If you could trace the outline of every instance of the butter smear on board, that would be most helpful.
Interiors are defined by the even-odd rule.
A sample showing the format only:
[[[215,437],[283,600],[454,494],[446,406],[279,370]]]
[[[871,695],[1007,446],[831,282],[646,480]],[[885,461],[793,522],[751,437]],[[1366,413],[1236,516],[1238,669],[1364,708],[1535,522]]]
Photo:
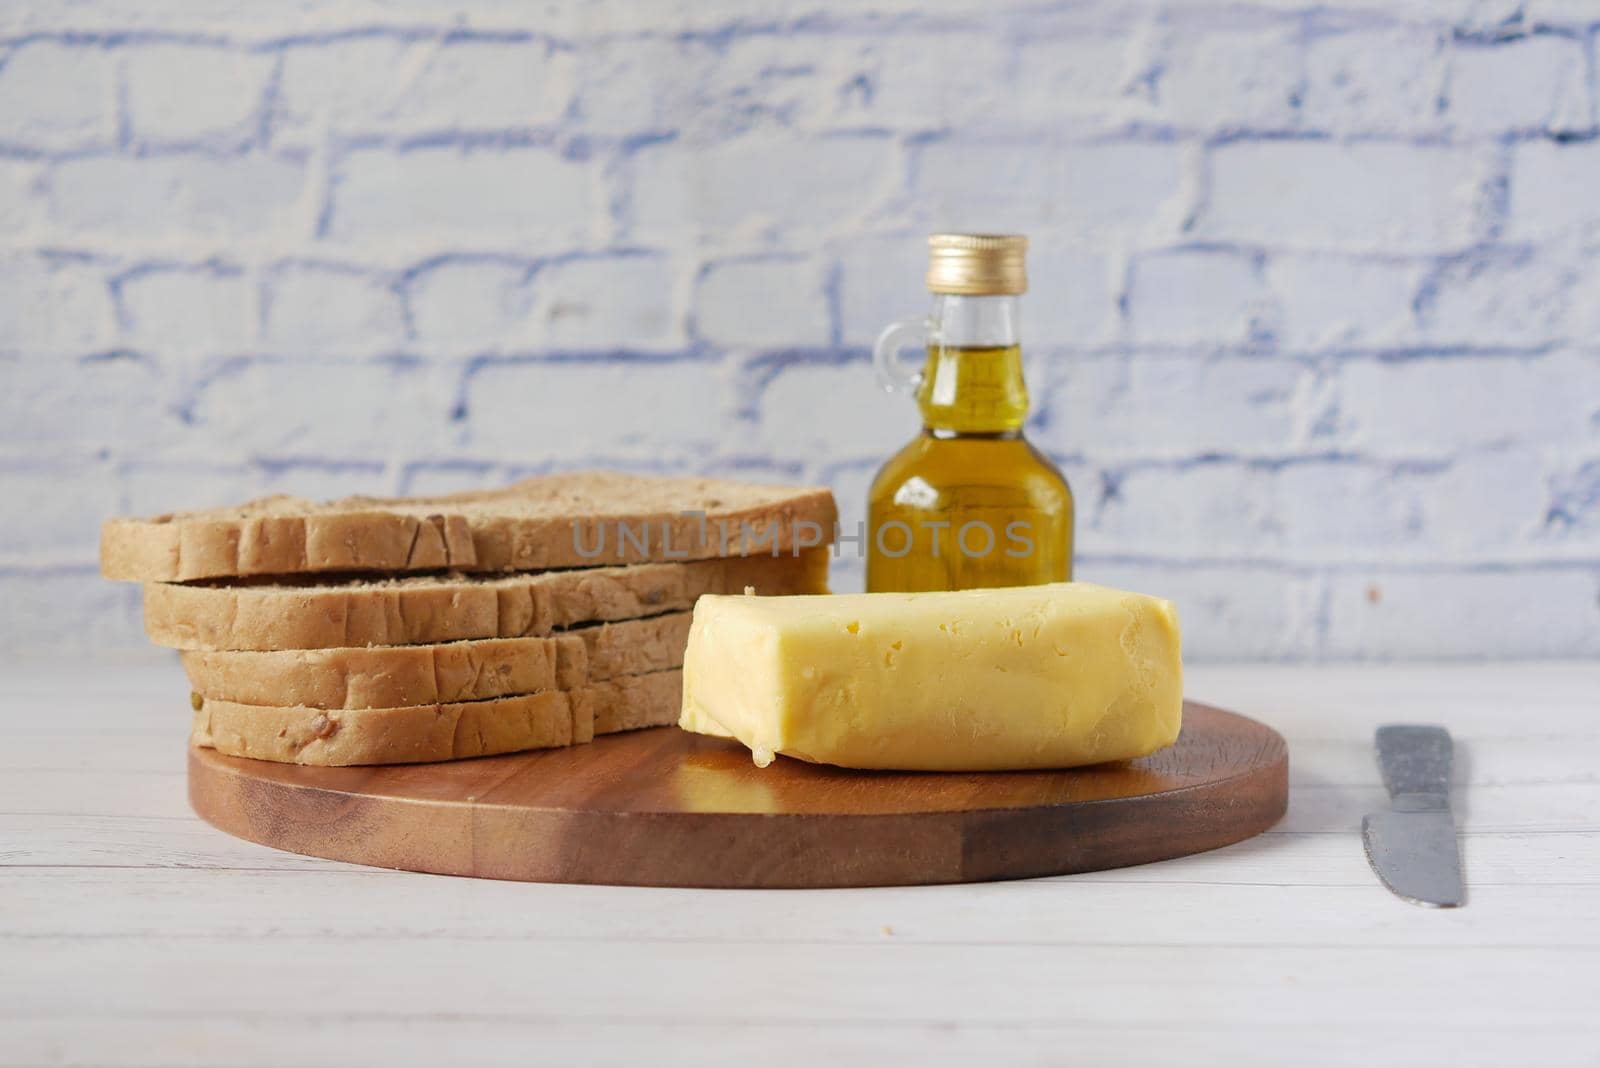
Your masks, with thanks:
[[[1183,709],[1180,637],[1175,608],[1166,600],[1084,583],[943,592],[764,597],[707,595],[696,603],[685,659],[681,726],[688,731],[735,738],[751,749],[756,764],[765,767],[776,754],[849,768],[953,771],[1061,768],[1141,757],[1176,741]]]

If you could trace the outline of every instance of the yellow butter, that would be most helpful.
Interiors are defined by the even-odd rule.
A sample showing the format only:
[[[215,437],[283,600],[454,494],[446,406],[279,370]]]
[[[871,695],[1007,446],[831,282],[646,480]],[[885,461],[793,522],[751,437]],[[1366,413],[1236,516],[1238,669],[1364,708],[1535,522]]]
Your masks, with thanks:
[[[932,593],[752,597],[703,595],[696,604],[685,660],[682,727],[688,731],[734,737],[750,748],[757,764],[764,766],[777,754],[853,768],[959,771],[1066,767],[1140,757],[1172,743],[1179,733],[1182,701],[1180,638],[1175,608],[1166,600],[1084,583]]]

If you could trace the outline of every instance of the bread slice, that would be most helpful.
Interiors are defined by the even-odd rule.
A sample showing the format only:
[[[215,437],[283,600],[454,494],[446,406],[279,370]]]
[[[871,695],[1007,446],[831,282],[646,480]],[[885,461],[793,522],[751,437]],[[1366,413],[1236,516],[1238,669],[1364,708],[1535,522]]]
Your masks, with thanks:
[[[702,593],[738,593],[749,587],[763,595],[827,593],[828,549],[807,549],[798,555],[734,557],[682,563],[641,564],[500,577],[452,575],[334,583],[222,584],[148,584],[143,591],[146,634],[158,645],[191,650],[299,650],[442,643],[478,639],[544,636],[575,624],[626,619],[691,608]]]
[[[554,689],[569,690],[615,677],[676,668],[682,665],[692,613],[685,611],[647,618],[588,626],[549,637],[501,638],[426,645],[275,651],[186,651],[181,656],[193,690],[203,698],[257,705],[293,705],[324,709],[363,709],[484,700]]]
[[[205,578],[338,572],[379,573],[446,569],[470,572],[531,570],[736,555],[745,552],[784,550],[831,542],[837,514],[831,493],[824,488],[748,484],[729,480],[657,477],[598,471],[535,477],[498,490],[398,499],[354,497],[322,504],[282,495],[232,508],[169,514],[146,519],[112,519],[101,528],[101,571],[106,578],[140,581],[188,581]]]
[[[625,677],[568,691],[555,690],[491,700],[374,709],[326,710],[300,706],[276,707],[207,700],[194,712],[191,744],[236,756],[299,764],[328,766],[430,762],[557,747],[590,741],[595,734],[674,723],[681,703],[681,671],[673,670]]]
[[[681,669],[671,671],[620,677],[580,687],[572,693],[575,722],[592,724],[592,735],[603,735],[650,727],[676,724],[682,703]]]

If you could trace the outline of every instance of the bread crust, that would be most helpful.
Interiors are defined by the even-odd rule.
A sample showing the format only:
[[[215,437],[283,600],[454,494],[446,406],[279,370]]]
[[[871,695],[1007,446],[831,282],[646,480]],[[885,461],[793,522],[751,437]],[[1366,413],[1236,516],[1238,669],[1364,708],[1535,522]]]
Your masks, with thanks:
[[[300,706],[263,706],[207,699],[194,711],[191,744],[229,755],[304,765],[331,766],[433,762],[571,745],[590,741],[595,734],[674,723],[681,699],[681,671],[672,670],[622,678],[567,691],[557,690],[488,700],[373,709],[326,710]]]
[[[486,700],[555,689],[574,690],[589,683],[681,667],[692,614],[686,610],[653,617],[594,625],[547,637],[501,638],[426,645],[271,651],[184,651],[182,658],[192,689],[203,698],[255,705],[287,705],[326,709],[367,709]]]
[[[110,520],[101,527],[101,571],[106,578],[146,582],[182,582],[208,578],[338,572],[383,573],[450,569],[465,572],[534,570],[725,556],[745,552],[831,543],[838,510],[826,488],[759,485],[719,479],[655,477],[595,471],[534,477],[501,489],[422,498],[348,498],[323,504],[279,495],[234,508]]]
[[[480,639],[548,636],[561,628],[595,622],[615,621],[690,609],[702,593],[741,593],[747,586],[764,595],[827,593],[828,549],[818,547],[795,555],[735,557],[679,563],[652,563],[500,577],[455,575],[355,581],[332,584],[147,584],[143,590],[146,633],[155,644],[186,650],[302,650],[432,644]]]

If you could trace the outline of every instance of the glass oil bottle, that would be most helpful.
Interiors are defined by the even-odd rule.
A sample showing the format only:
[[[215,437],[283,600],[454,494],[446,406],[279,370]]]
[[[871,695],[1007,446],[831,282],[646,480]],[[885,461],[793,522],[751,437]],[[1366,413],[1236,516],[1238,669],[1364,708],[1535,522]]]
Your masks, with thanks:
[[[936,234],[929,238],[930,256],[927,285],[935,300],[929,317],[893,323],[879,336],[873,362],[886,389],[914,394],[922,416],[924,430],[880,469],[869,492],[866,538],[868,591],[924,591],[1024,585],[1069,580],[1072,573],[1074,504],[1066,478],[1022,433],[1029,404],[1018,330],[1018,297],[1026,290],[1025,237],[1010,235]],[[900,348],[922,341],[926,356],[920,368],[908,368],[897,359]]]

